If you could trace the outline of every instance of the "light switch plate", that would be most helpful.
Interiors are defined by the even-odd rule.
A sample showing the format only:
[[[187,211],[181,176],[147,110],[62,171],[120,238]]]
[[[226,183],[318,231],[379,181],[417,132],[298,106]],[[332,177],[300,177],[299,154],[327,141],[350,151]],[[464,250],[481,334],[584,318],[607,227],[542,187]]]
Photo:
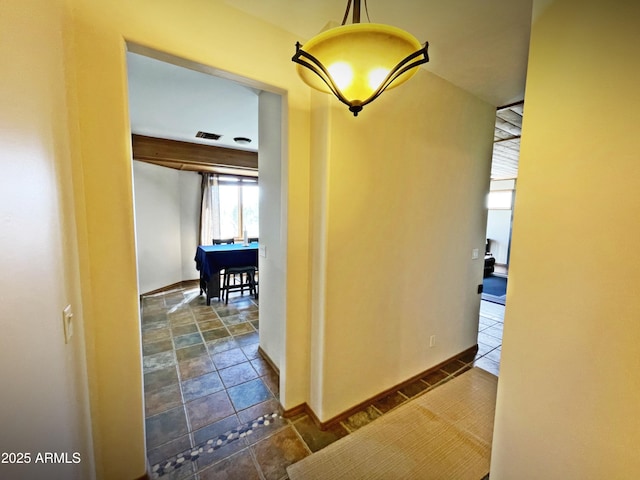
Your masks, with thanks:
[[[260,245],[259,248],[259,256],[262,257],[266,258],[266,246],[264,245]]]
[[[472,250],[472,259],[474,260],[479,258],[479,248],[478,250],[477,248]]]
[[[73,322],[72,324],[73,315],[70,304],[63,309],[63,324],[65,339],[65,343],[69,343],[70,339],[73,334]]]

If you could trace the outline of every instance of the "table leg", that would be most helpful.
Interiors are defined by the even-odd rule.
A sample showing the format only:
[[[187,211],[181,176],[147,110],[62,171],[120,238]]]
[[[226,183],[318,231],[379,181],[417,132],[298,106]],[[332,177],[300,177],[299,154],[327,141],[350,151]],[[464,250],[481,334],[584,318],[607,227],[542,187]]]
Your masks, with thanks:
[[[207,283],[206,292],[206,305],[210,305],[211,301],[211,298],[217,297],[220,298],[220,272],[215,272],[217,273],[213,274]]]

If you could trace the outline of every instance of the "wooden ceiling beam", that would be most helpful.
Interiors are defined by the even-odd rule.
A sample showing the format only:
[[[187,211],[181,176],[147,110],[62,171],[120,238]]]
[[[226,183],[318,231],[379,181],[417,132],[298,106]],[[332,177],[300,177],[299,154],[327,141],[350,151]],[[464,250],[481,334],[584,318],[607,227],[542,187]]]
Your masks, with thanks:
[[[247,151],[165,139],[132,134],[132,141],[133,159],[183,170],[205,171],[212,167],[230,167],[258,171],[258,152]]]

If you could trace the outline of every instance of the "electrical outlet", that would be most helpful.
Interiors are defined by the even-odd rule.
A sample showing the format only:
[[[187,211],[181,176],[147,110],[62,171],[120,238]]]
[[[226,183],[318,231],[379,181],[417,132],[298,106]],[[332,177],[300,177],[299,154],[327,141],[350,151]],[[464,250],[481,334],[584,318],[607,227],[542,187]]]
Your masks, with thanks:
[[[69,343],[70,339],[73,334],[73,322],[72,324],[73,315],[70,304],[63,309],[63,324],[65,339],[65,344]]]
[[[430,348],[435,346],[436,344],[436,337],[435,335],[431,335],[429,341],[429,346]]]

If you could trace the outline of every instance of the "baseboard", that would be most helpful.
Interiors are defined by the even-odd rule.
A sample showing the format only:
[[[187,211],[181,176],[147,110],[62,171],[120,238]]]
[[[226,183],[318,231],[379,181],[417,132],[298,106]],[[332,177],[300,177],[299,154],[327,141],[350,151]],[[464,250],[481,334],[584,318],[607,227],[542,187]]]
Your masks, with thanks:
[[[387,396],[393,392],[401,389],[411,384],[417,380],[434,372],[449,363],[470,356],[475,356],[478,350],[478,344],[468,349],[414,376],[364,401],[324,422],[320,421],[316,414],[307,403],[304,403],[284,411],[282,416],[289,418],[304,414],[308,415],[320,430],[326,430],[351,416],[361,410],[366,406],[371,404]]]
[[[194,287],[199,286],[199,279],[193,279],[195,280],[190,280],[177,282],[173,284],[162,287],[158,289],[140,294],[140,297],[157,294],[173,290],[177,288],[190,288]]]
[[[277,367],[273,361],[265,351],[259,346],[258,348],[258,352],[259,354],[279,376],[280,374],[279,368]]]

